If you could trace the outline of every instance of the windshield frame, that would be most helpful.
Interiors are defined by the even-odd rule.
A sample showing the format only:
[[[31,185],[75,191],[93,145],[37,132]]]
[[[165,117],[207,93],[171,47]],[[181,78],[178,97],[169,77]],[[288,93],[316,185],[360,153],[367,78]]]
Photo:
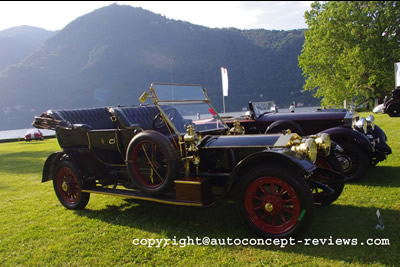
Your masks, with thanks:
[[[223,127],[221,128],[212,129],[212,130],[208,129],[203,131],[195,131],[200,133],[214,131],[228,131],[229,133],[229,128],[225,122],[219,114],[211,104],[211,102],[207,94],[207,90],[199,84],[192,84],[170,83],[164,83],[152,82],[149,89],[154,104],[162,115],[164,121],[168,126],[172,128],[175,133],[179,136],[183,135],[185,133],[180,132],[171,121],[161,106],[163,105],[172,104],[206,104],[212,110],[214,114],[212,114],[216,119]],[[201,89],[205,99],[193,99],[177,100],[163,99],[159,99],[155,87],[155,86],[159,85],[164,86],[198,87]]]

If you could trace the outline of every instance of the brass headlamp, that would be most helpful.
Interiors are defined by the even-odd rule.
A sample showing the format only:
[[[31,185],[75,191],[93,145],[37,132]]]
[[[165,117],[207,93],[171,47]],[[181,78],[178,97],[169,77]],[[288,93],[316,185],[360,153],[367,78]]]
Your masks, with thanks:
[[[307,138],[307,139],[299,141],[299,142],[292,143],[291,150],[299,153],[305,156],[309,159],[314,163],[315,163],[317,156],[317,145],[314,139],[312,138]]]
[[[366,134],[367,132],[367,120],[364,118],[362,118],[358,120],[355,124],[355,128],[362,132],[362,133]]]
[[[373,132],[375,128],[375,119],[373,115],[369,115],[366,119],[367,125],[367,129],[371,129]]]
[[[322,134],[316,136],[315,141],[317,145],[318,153],[319,153],[323,156],[326,157],[330,154],[331,148],[331,140],[330,135],[326,133],[322,133]]]

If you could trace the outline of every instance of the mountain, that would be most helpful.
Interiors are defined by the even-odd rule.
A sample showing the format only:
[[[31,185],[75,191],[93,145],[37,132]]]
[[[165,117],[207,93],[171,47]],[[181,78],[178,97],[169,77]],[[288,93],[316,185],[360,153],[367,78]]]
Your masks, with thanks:
[[[39,28],[35,27],[27,26],[20,26],[0,31],[0,70],[10,65],[18,63],[28,56],[40,47],[43,42],[47,39],[54,34],[54,32]]]
[[[309,93],[300,93],[304,81],[297,60],[304,42],[304,30],[282,31],[223,29],[209,28],[167,18],[143,9],[114,4],[96,10],[73,21],[44,42],[40,49],[19,63],[0,71],[0,114],[0,129],[28,128],[34,117],[48,109],[57,109],[91,107],[121,104],[138,104],[138,98],[143,91],[148,89],[151,82],[199,83],[207,88],[213,105],[218,109],[222,110],[222,99],[220,66],[228,68],[229,84],[229,96],[225,98],[227,111],[237,111],[247,106],[249,100],[274,100],[281,105],[287,105],[294,100],[309,103],[316,102]]]

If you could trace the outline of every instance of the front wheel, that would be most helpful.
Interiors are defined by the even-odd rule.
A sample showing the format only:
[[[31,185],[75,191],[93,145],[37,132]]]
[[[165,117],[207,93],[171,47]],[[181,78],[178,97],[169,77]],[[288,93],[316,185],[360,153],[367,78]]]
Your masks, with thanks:
[[[387,114],[391,117],[399,117],[400,115],[400,104],[391,104],[387,109]]]
[[[337,141],[337,143],[343,150],[343,152],[334,152],[337,158],[341,164],[343,168],[345,177],[345,181],[356,181],[361,179],[365,174],[367,170],[369,165],[369,161],[368,157],[367,152],[354,142],[345,140],[341,141]]]
[[[313,215],[314,205],[313,197],[309,188],[302,177],[300,177],[293,172],[279,167],[268,166],[255,168],[246,174],[240,184],[239,200],[241,213],[251,230],[261,237],[268,238],[285,238],[289,236],[298,236],[304,233],[311,223]]]
[[[58,198],[62,205],[68,209],[76,210],[85,208],[88,203],[90,197],[90,193],[82,192],[82,179],[79,170],[73,162],[69,160],[63,160],[58,162],[55,170],[55,174],[53,180],[53,184],[55,192]]]
[[[325,206],[330,204],[337,200],[341,194],[344,188],[344,172],[342,166],[332,152],[328,157],[317,157],[316,163],[317,169],[311,177],[306,180],[312,192],[314,199],[315,204],[318,204],[322,206]]]

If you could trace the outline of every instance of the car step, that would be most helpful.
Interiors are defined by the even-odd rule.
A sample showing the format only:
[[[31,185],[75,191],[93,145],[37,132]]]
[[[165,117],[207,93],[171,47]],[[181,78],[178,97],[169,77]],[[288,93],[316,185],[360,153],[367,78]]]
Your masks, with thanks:
[[[174,194],[161,197],[152,197],[145,194],[143,192],[130,190],[117,189],[98,187],[88,189],[83,189],[82,192],[91,193],[110,195],[115,196],[126,197],[141,200],[156,202],[165,204],[185,206],[192,206],[201,207],[206,206],[202,202],[192,201],[178,200],[174,199],[177,197]]]

